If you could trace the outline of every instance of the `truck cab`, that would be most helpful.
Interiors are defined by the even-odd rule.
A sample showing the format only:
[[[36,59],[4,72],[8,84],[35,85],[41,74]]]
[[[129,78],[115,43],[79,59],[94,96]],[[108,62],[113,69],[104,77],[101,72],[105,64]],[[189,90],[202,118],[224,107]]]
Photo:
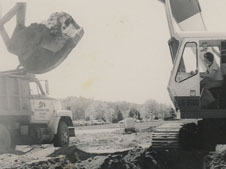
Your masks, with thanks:
[[[64,12],[56,12],[51,15],[46,22],[38,23],[34,23],[29,26],[25,26],[26,2],[17,2],[10,10],[3,15],[0,14],[0,35],[8,51],[18,57],[19,65],[16,70],[0,72],[0,151],[7,150],[11,147],[15,147],[15,145],[48,144],[52,143],[58,147],[67,146],[69,143],[69,137],[75,136],[72,120],[72,112],[68,110],[63,110],[59,101],[49,96],[49,90],[47,81],[41,81],[36,78],[35,75],[42,74],[54,69],[63,62],[78,43],[83,36],[84,32],[83,28],[78,25],[70,15]],[[10,37],[6,24],[15,16],[16,21],[15,27]]]
[[[40,81],[32,74],[21,72],[2,72],[0,75],[0,116],[1,114],[0,124],[8,130],[10,134],[10,138],[12,145],[29,144],[33,144],[52,143],[56,146],[65,146],[69,144],[69,136],[75,136],[74,131],[72,120],[72,112],[68,110],[64,110],[62,109],[60,101],[50,97],[48,94],[48,85],[47,81]],[[43,87],[42,82],[45,82]]]

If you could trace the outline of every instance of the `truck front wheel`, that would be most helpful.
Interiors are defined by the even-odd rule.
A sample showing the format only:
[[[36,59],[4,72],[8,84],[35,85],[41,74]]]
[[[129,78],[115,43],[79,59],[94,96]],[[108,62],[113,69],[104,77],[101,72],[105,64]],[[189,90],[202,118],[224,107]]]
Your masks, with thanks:
[[[63,121],[62,120],[59,124],[58,128],[57,133],[54,138],[54,143],[53,143],[55,147],[64,147],[69,145],[69,133],[67,124]]]
[[[11,147],[11,138],[10,134],[8,130],[4,125],[0,124],[0,150],[1,152],[8,151]]]

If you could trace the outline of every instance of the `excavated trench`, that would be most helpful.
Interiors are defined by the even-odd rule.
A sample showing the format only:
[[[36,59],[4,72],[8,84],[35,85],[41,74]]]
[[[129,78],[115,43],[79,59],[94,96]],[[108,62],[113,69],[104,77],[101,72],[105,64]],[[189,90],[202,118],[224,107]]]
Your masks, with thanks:
[[[25,164],[15,168],[20,169],[56,169],[214,169],[221,169],[226,168],[226,151],[216,152],[212,153],[205,151],[198,151],[168,150],[162,149],[154,150],[150,147],[146,149],[139,147],[135,147],[134,149],[127,151],[112,153],[111,154],[105,153],[100,154],[90,153],[85,152],[79,149],[75,146],[71,146],[66,148],[61,148],[57,150],[48,157],[46,161],[41,161],[30,164]]]

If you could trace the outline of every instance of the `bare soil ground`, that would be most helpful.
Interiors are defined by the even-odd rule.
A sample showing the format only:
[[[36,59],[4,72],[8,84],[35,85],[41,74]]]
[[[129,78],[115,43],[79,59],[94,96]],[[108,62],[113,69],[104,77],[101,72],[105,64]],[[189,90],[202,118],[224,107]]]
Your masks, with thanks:
[[[56,148],[51,145],[19,146],[16,147],[16,151],[0,154],[0,168],[4,169],[8,168],[21,169],[50,169],[105,169],[176,169],[203,169],[222,168],[226,168],[226,162],[225,157],[226,155],[225,146],[218,146],[216,152],[193,151],[171,150],[153,150],[151,146],[151,134],[153,127],[162,124],[163,122],[152,122],[147,123],[141,123],[137,124],[137,132],[126,134],[115,125],[111,125],[79,127],[76,128],[76,137],[71,139],[70,147]]]

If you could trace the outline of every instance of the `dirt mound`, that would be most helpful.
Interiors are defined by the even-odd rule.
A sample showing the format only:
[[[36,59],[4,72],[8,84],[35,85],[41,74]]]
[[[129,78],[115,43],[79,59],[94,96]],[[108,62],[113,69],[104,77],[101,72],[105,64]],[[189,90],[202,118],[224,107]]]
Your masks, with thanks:
[[[66,36],[73,37],[74,35],[73,33],[74,29],[79,29],[80,27],[74,20],[70,15],[64,12],[56,12],[51,15],[46,22],[43,22],[44,25],[49,28],[51,35],[59,37],[60,36]],[[68,25],[72,24],[71,27]]]
[[[88,168],[97,169],[138,169],[185,169],[202,169],[203,165],[202,164],[204,156],[209,152],[193,151],[171,150],[152,150],[152,148],[144,149],[141,147],[136,147],[129,151],[120,152],[116,153],[108,154],[101,154],[87,153],[80,150],[74,146],[66,149],[61,149],[52,154],[52,156],[65,155],[72,163],[71,157],[75,156],[76,161],[73,166],[78,169],[90,169]]]
[[[74,167],[67,158],[63,157],[58,157],[50,159],[49,159],[45,161],[41,161],[35,162],[31,164],[21,165],[23,166],[18,166],[14,168],[9,168],[12,169],[63,169],[67,168],[69,169]]]
[[[62,155],[66,156],[66,157],[69,161],[73,163],[85,160],[92,157],[97,156],[97,154],[89,153],[83,151],[79,149],[75,146],[72,146],[68,147],[63,147],[57,150],[53,153],[48,156],[51,157],[57,157]]]
[[[21,25],[17,25],[9,42],[8,47],[8,51],[18,56],[21,66],[27,71],[31,73],[38,73],[36,74],[44,73],[54,68],[60,64],[68,55],[77,44],[82,37],[84,33],[83,29],[79,26],[69,14],[62,12],[58,13],[56,12],[51,15],[48,20],[41,23],[33,23],[28,27]]]
[[[226,150],[225,150],[221,152],[215,152],[206,156],[204,159],[204,163],[202,164],[204,164],[203,169],[226,169]]]
[[[111,156],[104,161],[100,168],[103,169],[113,169],[117,168],[122,169],[154,169],[152,168],[159,169],[202,169],[202,161],[203,157],[207,154],[204,152],[191,151],[167,150],[162,150],[154,151],[150,148],[146,150],[145,150],[141,148],[137,148],[130,151],[124,156]]]
[[[172,150],[152,150],[152,148],[145,149],[141,147],[136,147],[129,151],[119,152],[110,154],[105,153],[101,154],[89,153],[83,151],[79,149],[75,146],[61,148],[57,150],[49,156],[47,158],[45,161],[38,161],[31,164],[25,164],[15,168],[24,169],[46,168],[71,169],[154,169],[203,169],[203,159],[205,156],[205,161],[209,161],[207,167],[204,169],[209,169],[215,164],[214,157],[218,160],[222,160],[222,165],[226,164],[224,160],[226,152],[222,153],[219,158],[219,155],[211,156],[206,156],[209,152],[192,151]]]

